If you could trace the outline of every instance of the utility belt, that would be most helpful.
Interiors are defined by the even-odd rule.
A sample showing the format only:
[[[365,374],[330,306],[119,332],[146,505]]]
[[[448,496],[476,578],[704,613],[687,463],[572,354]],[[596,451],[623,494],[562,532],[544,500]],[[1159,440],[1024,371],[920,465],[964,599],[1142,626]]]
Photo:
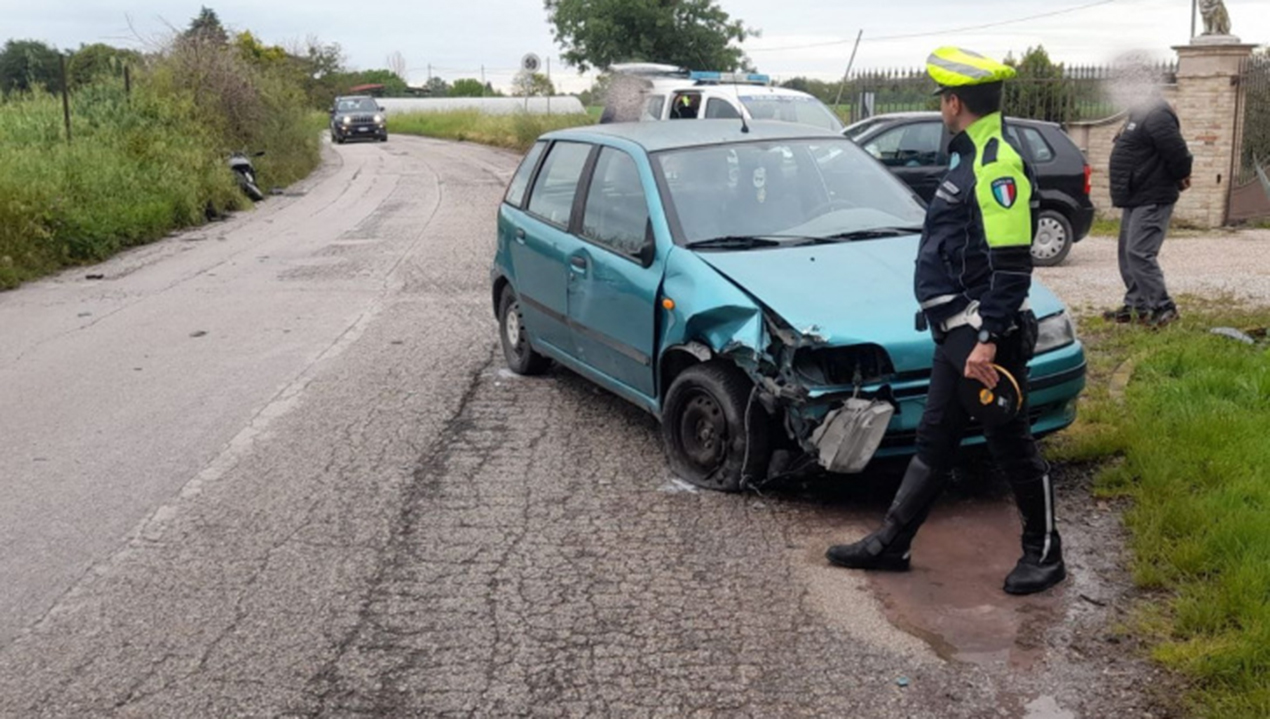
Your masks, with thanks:
[[[953,315],[931,325],[925,315],[926,305],[917,315],[917,326],[920,331],[929,327],[936,342],[941,343],[948,333],[963,326],[969,326],[976,330],[982,328],[983,320],[979,313],[980,304],[979,300],[972,300],[965,308]],[[1029,299],[1025,298],[1019,309],[1018,316],[1031,318],[1032,324],[1036,323],[1031,308]],[[1019,327],[1019,323],[1015,320],[1004,334],[1008,336]]]

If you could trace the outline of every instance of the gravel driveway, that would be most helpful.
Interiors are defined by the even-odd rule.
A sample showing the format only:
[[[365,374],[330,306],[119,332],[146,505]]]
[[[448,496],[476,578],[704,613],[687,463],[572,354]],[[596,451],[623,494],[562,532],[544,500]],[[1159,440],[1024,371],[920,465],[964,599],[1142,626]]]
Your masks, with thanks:
[[[1186,294],[1214,298],[1228,296],[1236,300],[1258,305],[1270,305],[1270,230],[1211,231],[1201,234],[1186,233],[1168,238],[1159,256],[1170,293],[1178,299],[1184,313],[1186,309]],[[1037,268],[1036,274],[1079,315],[1093,314],[1121,304],[1124,288],[1118,269],[1116,237],[1089,236],[1075,245],[1065,263],[1055,268]]]

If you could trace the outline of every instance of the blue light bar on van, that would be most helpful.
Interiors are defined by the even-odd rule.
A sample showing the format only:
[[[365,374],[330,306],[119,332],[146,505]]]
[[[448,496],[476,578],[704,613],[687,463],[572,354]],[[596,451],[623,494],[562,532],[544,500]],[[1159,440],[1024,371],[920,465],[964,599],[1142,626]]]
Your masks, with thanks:
[[[715,71],[693,71],[689,73],[689,79],[699,82],[720,82],[754,84],[766,85],[770,82],[770,78],[767,74],[747,73],[726,73]]]

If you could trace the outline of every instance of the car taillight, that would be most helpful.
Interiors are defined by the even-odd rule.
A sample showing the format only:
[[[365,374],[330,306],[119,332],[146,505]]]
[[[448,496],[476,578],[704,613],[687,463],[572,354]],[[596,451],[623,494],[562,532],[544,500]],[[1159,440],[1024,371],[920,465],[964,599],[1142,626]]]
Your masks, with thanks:
[[[1091,184],[1092,167],[1088,164],[1084,164],[1084,192],[1087,196],[1091,194],[1092,187]]]

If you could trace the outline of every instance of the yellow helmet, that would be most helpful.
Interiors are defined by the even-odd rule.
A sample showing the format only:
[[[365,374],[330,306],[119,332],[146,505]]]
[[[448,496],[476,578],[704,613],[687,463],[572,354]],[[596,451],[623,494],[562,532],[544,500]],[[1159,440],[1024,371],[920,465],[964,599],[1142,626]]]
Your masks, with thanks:
[[[956,47],[946,46],[934,50],[928,58],[926,67],[928,73],[940,87],[940,91],[954,87],[962,87],[1000,82],[1015,77],[1017,73],[1014,68],[971,51]]]

